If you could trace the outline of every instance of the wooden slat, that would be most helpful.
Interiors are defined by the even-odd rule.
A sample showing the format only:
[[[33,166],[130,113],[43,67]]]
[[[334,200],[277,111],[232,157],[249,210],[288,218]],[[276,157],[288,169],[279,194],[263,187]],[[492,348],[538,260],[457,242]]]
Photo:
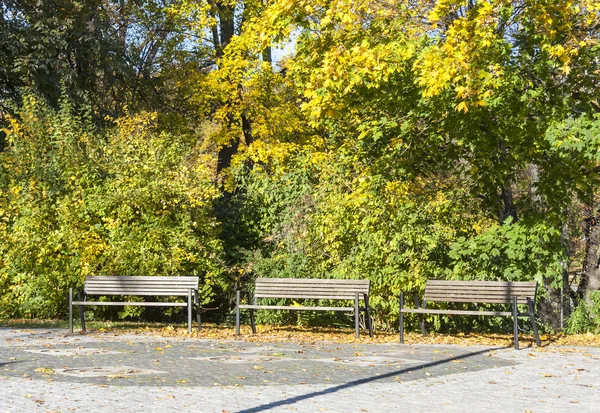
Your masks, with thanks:
[[[160,288],[162,287],[169,288],[169,287],[178,289],[187,288],[197,289],[197,283],[194,284],[190,283],[185,284],[173,283],[166,282],[162,283],[147,284],[131,282],[123,282],[121,283],[116,283],[112,284],[106,283],[98,284],[100,283],[89,283],[85,284],[85,287],[90,288],[112,288],[119,287],[128,288],[132,287],[151,288]]]
[[[525,291],[527,292],[509,290],[503,291],[487,290],[489,291],[479,290],[474,291],[468,290],[453,290],[443,291],[437,290],[431,291],[430,289],[426,289],[426,294],[431,295],[446,295],[450,296],[455,295],[470,295],[474,296],[478,295],[485,296],[521,296],[525,297],[529,296],[531,297],[535,295],[535,291]]]
[[[199,278],[195,276],[107,276],[95,275],[86,277],[86,280],[94,280],[98,281],[107,280],[129,280],[133,279],[138,280],[154,281],[159,280],[165,281],[174,280],[181,280],[194,281]]]
[[[88,305],[125,306],[146,306],[169,307],[186,307],[188,303],[178,302],[179,303],[167,302],[101,302],[79,301],[73,301],[72,305]]]
[[[281,294],[255,294],[255,298],[277,298],[300,299],[306,299],[325,300],[329,299],[334,300],[340,300],[338,299],[347,300],[355,300],[355,294],[349,295],[328,295],[322,294],[323,295],[294,294],[292,293],[288,294]],[[362,296],[358,297],[362,300],[363,298]]]
[[[505,289],[501,290],[495,289],[489,290],[479,289],[475,290],[467,289],[449,289],[445,290],[439,289],[426,288],[426,292],[433,294],[469,294],[478,295],[476,294],[485,295],[505,295],[509,294],[516,295],[531,295],[536,292],[532,290],[521,290]]]
[[[240,304],[240,309],[256,309],[285,310],[311,310],[334,311],[354,311],[354,307],[332,307],[310,306],[287,306],[265,305],[244,305]]]
[[[474,290],[481,289],[487,289],[491,290],[498,289],[502,290],[503,289],[528,290],[535,290],[536,286],[534,285],[492,285],[488,286],[484,285],[462,285],[458,284],[444,285],[436,284],[432,285],[429,283],[426,284],[427,288],[434,289],[470,289]]]
[[[156,296],[167,297],[171,296],[176,297],[188,297],[188,291],[183,292],[171,291],[164,292],[146,291],[136,291],[108,290],[110,291],[105,290],[101,291],[92,290],[87,292],[88,296]]]
[[[292,284],[324,284],[359,285],[369,285],[370,281],[369,280],[349,279],[334,279],[296,278],[257,278],[256,284],[263,283],[283,283],[291,285]]]
[[[464,303],[487,304],[512,304],[512,299],[507,300],[501,299],[494,299],[470,298],[466,297],[462,298],[454,298],[450,299],[446,297],[427,297],[424,299],[428,302],[435,302]],[[527,298],[517,298],[517,304],[527,304]]]
[[[291,291],[314,292],[324,292],[347,293],[366,293],[369,291],[364,288],[331,288],[323,287],[299,286],[285,286],[271,286],[267,287],[261,286],[257,286],[254,291],[268,292]]]
[[[473,281],[451,280],[427,280],[427,284],[432,286],[437,285],[441,285],[448,286],[453,284],[463,286],[503,286],[507,285],[522,286],[532,286],[536,285],[536,281]]]
[[[402,313],[418,313],[425,314],[429,313],[434,314],[444,314],[467,315],[478,315],[501,316],[512,316],[511,312],[494,311],[490,311],[464,310],[451,310],[429,309],[417,309],[406,308],[402,309]]]
[[[325,295],[339,297],[348,297],[346,296],[354,297],[357,293],[362,298],[363,293],[357,292],[347,292],[325,291],[304,291],[300,290],[292,291],[285,290],[267,291],[262,291],[255,291],[255,295],[286,295],[305,296],[309,297],[312,296],[316,296]]]

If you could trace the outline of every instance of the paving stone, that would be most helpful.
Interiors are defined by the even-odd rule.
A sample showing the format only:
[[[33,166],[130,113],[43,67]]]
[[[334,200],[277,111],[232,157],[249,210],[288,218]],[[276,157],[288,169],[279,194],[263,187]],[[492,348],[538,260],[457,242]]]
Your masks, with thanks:
[[[248,343],[241,340],[223,341],[183,338],[161,338],[148,335],[114,335],[103,333],[67,336],[64,331],[0,328],[0,412],[103,412],[180,411],[228,413],[277,412],[389,412],[401,410],[413,412],[527,412],[600,412],[600,348],[553,348],[516,350],[507,348],[384,344],[280,343]]]

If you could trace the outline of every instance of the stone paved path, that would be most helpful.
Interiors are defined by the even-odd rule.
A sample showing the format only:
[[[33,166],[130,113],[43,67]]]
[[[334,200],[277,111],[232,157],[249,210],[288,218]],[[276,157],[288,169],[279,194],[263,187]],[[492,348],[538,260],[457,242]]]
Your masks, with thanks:
[[[229,413],[272,412],[428,412],[600,412],[600,348],[552,348],[515,350],[507,348],[378,344],[342,344],[256,343],[194,339],[170,339],[139,335],[115,335],[107,334],[67,335],[57,330],[25,330],[0,328],[0,412],[166,412],[177,411]]]

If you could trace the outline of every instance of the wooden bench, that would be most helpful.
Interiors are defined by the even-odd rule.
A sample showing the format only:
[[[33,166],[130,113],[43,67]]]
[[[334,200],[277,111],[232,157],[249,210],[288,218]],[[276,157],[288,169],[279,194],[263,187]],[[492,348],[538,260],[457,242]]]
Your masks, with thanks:
[[[476,315],[497,316],[508,316],[513,318],[514,348],[518,350],[518,317],[524,316],[529,317],[532,324],[537,346],[541,345],[535,319],[534,306],[537,290],[537,282],[478,281],[455,281],[427,280],[422,307],[418,309],[418,297],[415,295],[415,308],[404,308],[404,294],[400,294],[400,342],[404,343],[404,313],[420,313],[420,323],[424,337],[426,333],[422,314]],[[427,302],[467,303],[492,304],[502,304],[511,305],[511,311],[495,311],[448,309],[436,309],[426,308]],[[518,305],[527,305],[527,313],[518,312]]]
[[[192,325],[192,306],[196,307],[198,331],[201,327],[198,294],[199,277],[189,276],[90,276],[85,279],[84,288],[78,292],[78,301],[73,301],[73,288],[69,288],[69,327],[71,334],[73,330],[73,306],[79,306],[82,330],[86,331],[83,306],[149,306],[172,307],[188,307],[188,332],[191,333]],[[187,297],[187,302],[157,302],[119,301],[115,302],[97,301],[87,301],[88,296],[150,296]]]
[[[354,312],[356,337],[359,337],[359,313],[364,310],[366,323],[370,336],[373,336],[369,307],[369,292],[370,284],[369,280],[312,279],[278,278],[257,278],[253,295],[252,304],[241,304],[241,293],[238,289],[236,296],[236,334],[240,335],[240,309],[249,309],[253,334],[257,333],[254,318],[254,310],[297,310]],[[259,305],[257,300],[268,298],[326,300],[354,300],[354,306],[350,307],[326,306],[280,305]],[[364,307],[358,306],[361,298],[364,302]]]

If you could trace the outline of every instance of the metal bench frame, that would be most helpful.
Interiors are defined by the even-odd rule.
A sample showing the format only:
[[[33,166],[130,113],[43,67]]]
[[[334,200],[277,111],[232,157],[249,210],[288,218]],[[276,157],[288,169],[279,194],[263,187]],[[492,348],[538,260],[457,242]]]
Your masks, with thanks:
[[[248,302],[253,304],[241,304],[241,291],[236,291],[236,335],[240,335],[240,309],[249,309],[253,335],[257,333],[254,317],[254,310],[297,310],[353,312],[355,316],[355,335],[358,339],[360,335],[359,315],[361,310],[365,312],[366,325],[372,338],[373,334],[369,306],[369,298],[370,280],[312,279],[279,278],[257,278],[252,301],[248,295]],[[264,298],[308,299],[319,300],[354,300],[354,307],[281,305],[259,305],[257,300]],[[362,297],[365,307],[360,307],[359,302]]]
[[[79,310],[82,327],[82,331],[86,331],[83,306],[146,306],[169,307],[188,307],[188,334],[192,329],[192,307],[196,307],[197,324],[200,332],[201,324],[198,291],[199,278],[190,276],[90,276],[85,279],[83,290],[78,290],[78,301],[73,301],[73,288],[69,288],[69,331],[73,334],[73,306],[79,306]],[[118,296],[154,296],[187,297],[187,302],[127,302],[121,301],[115,302],[93,301],[87,301],[88,296]]]
[[[400,293],[400,316],[399,325],[400,343],[404,343],[404,313],[415,313],[419,314],[422,333],[426,336],[423,314],[481,315],[492,316],[513,316],[514,349],[519,349],[518,338],[518,317],[530,317],[537,346],[541,345],[535,318],[534,306],[537,290],[537,282],[529,282],[485,281],[460,281],[428,280],[426,284],[423,302],[419,309],[418,295],[414,296],[416,308],[404,308],[404,294]],[[512,311],[488,311],[444,309],[432,309],[426,308],[427,302],[468,303],[504,304],[512,306]],[[527,305],[527,313],[518,313],[518,305]]]

